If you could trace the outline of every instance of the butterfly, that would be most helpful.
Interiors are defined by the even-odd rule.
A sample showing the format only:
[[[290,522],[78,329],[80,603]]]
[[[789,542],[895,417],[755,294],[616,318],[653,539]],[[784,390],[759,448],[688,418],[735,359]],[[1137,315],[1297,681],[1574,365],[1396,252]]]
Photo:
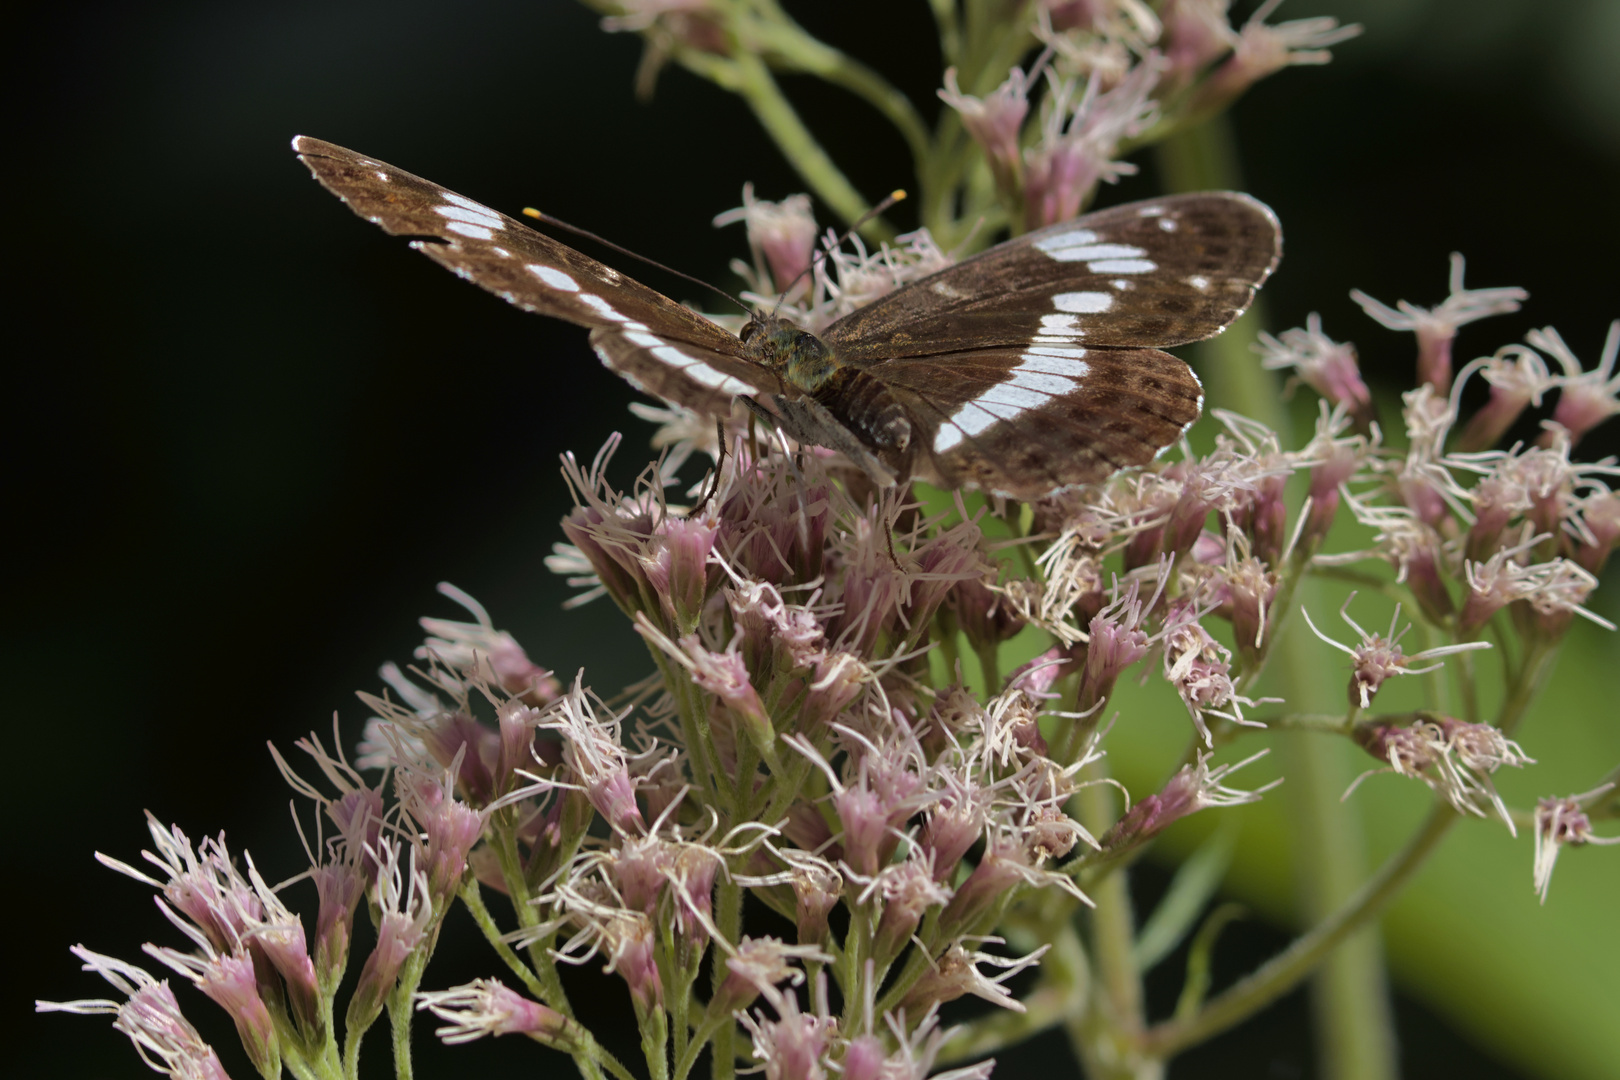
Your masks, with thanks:
[[[518,307],[585,326],[603,363],[640,390],[704,414],[725,415],[736,398],[799,442],[840,451],[882,486],[915,477],[948,488],[967,486],[1022,500],[1035,500],[1148,462],[1180,436],[1202,411],[1202,385],[1184,361],[1158,350],[1215,336],[1241,315],[1280,259],[1281,229],[1271,209],[1244,193],[1214,192],[1169,196],[1114,207],[1024,234],[895,291],[831,324],[818,336],[772,315],[755,315],[737,336],[647,286],[503,214],[384,162],[302,135],[292,146],[323,187],[390,234],[416,237],[413,248]]]

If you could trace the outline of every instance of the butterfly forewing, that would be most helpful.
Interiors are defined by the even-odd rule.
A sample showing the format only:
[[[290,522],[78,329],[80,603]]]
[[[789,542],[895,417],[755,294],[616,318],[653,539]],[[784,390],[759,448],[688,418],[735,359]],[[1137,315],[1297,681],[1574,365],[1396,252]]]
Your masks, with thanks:
[[[1280,229],[1271,210],[1245,194],[1217,192],[1167,197],[1111,208],[1019,237],[908,286],[836,322],[823,336],[843,360],[868,364],[891,358],[1020,345],[1061,337],[1090,346],[1166,347],[1201,340],[1220,332],[1243,312],[1280,257]]]
[[[292,145],[319,182],[359,214],[392,234],[422,238],[412,245],[446,267],[517,306],[595,329],[616,355],[624,355],[622,344],[640,341],[648,358],[658,349],[668,356],[654,381],[629,360],[616,364],[603,352],[611,367],[654,393],[687,406],[711,411],[716,398],[761,391],[775,385],[758,367],[740,358],[740,343],[733,335],[656,291],[492,209],[393,166],[320,140],[299,136]]]

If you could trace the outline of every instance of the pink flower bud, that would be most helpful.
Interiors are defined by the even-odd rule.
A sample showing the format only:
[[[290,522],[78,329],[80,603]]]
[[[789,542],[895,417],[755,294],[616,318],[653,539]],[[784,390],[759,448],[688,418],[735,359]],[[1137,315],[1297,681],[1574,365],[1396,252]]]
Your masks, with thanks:
[[[350,1031],[364,1031],[378,1016],[406,960],[425,940],[433,919],[433,905],[429,896],[427,875],[416,866],[413,851],[409,872],[401,864],[401,849],[396,845],[387,845],[382,854],[382,867],[375,899],[381,913],[377,931],[377,941],[360,974],[348,1008],[346,1024]]]
[[[279,1045],[274,1022],[260,995],[253,962],[246,954],[217,956],[200,974],[197,983],[199,989],[229,1014],[248,1057],[261,1072],[272,1062],[279,1062]]]
[[[799,728],[800,732],[815,733],[836,720],[848,705],[855,700],[872,674],[855,654],[841,650],[829,654],[817,662],[800,715]]]
[[[1005,596],[991,590],[988,585],[993,583],[994,577],[986,579],[968,579],[955,583],[947,598],[946,603],[955,616],[959,627],[974,647],[994,646],[1015,636],[1025,625],[1025,620],[1016,613]]]
[[[790,959],[828,963],[832,958],[818,949],[787,945],[779,939],[767,936],[759,938],[745,937],[726,961],[727,974],[710,1003],[709,1012],[711,1016],[732,1014],[749,1006],[763,993],[767,993],[782,982],[791,981],[795,986],[804,982],[804,973],[789,963]]]
[[[1228,52],[1235,37],[1228,23],[1226,12],[1228,0],[1167,0],[1157,11],[1164,28],[1159,42],[1165,51],[1167,66],[1164,82],[1170,87],[1178,89],[1187,85],[1213,61]]]
[[[1620,836],[1602,837],[1594,833],[1587,809],[1614,789],[1615,784],[1610,782],[1581,795],[1558,798],[1543,798],[1538,801],[1535,817],[1534,885],[1544,904],[1550,884],[1550,879],[1560,852],[1564,846],[1620,844]]]
[[[1232,55],[1196,88],[1189,110],[1195,115],[1205,115],[1223,109],[1256,82],[1291,65],[1325,64],[1331,59],[1327,48],[1360,34],[1360,25],[1339,26],[1333,17],[1306,18],[1268,26],[1264,22],[1281,0],[1269,0],[1258,7],[1236,36]]]
[[[608,927],[612,970],[626,981],[639,1016],[663,1004],[663,989],[656,962],[655,943],[650,922],[644,919],[616,919]]]
[[[841,1063],[842,1069],[841,1080],[886,1080],[886,1064],[888,1053],[884,1040],[872,1034],[861,1034],[850,1040]]]
[[[1014,839],[994,838],[987,842],[985,853],[973,871],[958,889],[941,914],[938,926],[939,937],[948,940],[973,931],[976,925],[1011,889],[1024,882],[1031,865],[1023,846]]]
[[[458,786],[479,804],[487,804],[497,796],[494,768],[502,749],[499,735],[485,727],[468,714],[458,712],[440,714],[424,724],[420,736],[429,752],[440,766],[447,767],[460,760],[456,778]]]

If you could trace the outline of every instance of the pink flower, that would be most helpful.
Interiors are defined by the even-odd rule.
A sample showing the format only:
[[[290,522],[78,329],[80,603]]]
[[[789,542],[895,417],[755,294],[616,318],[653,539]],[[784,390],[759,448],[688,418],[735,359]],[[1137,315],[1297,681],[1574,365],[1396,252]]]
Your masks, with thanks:
[[[1579,362],[1555,330],[1549,327],[1531,332],[1527,337],[1530,344],[1558,360],[1565,374],[1557,380],[1560,396],[1553,420],[1568,431],[1570,444],[1578,443],[1587,432],[1620,411],[1620,377],[1615,374],[1616,360],[1620,353],[1620,319],[1610,325],[1598,367],[1583,373]]]
[[[1074,218],[1099,182],[1112,182],[1137,170],[1133,164],[1114,160],[1122,140],[1140,134],[1157,118],[1157,104],[1150,98],[1164,64],[1157,52],[1150,52],[1112,89],[1101,93],[1095,73],[1082,92],[1073,81],[1061,82],[1051,75],[1051,104],[1043,124],[1041,139],[1024,152],[1024,215],[1027,230]]]
[[[437,590],[472,613],[476,621],[471,623],[424,617],[419,622],[430,637],[413,654],[419,659],[433,658],[454,671],[464,671],[494,683],[515,696],[525,697],[530,704],[542,705],[555,698],[561,688],[551,672],[532,663],[520,645],[507,632],[496,630],[486,609],[468,594],[447,582],[440,582]]]
[[[128,998],[123,1003],[105,999],[88,999],[65,1002],[35,1001],[36,1012],[66,1012],[84,1015],[113,1014],[113,1027],[130,1038],[143,1060],[153,1069],[180,1080],[230,1080],[215,1051],[186,1020],[167,981],[159,981],[142,968],[90,950],[81,945],[70,950],[84,962],[83,970],[97,972]],[[281,1066],[278,1054],[253,1063],[269,1076],[279,1074]]]
[[[1148,841],[1174,822],[1206,808],[1238,806],[1259,801],[1264,794],[1282,782],[1280,778],[1250,792],[1228,787],[1224,781],[1238,770],[1266,755],[1269,751],[1263,750],[1244,760],[1211,768],[1208,763],[1212,754],[1200,751],[1195,765],[1184,766],[1166,784],[1162,790],[1139,801],[1126,812],[1099,840],[1101,850],[1112,855],[1124,853]]]
[[[1352,344],[1335,342],[1322,331],[1320,315],[1313,312],[1308,317],[1306,327],[1286,330],[1278,337],[1261,330],[1253,348],[1261,357],[1262,367],[1273,370],[1291,370],[1297,380],[1312,388],[1332,405],[1343,405],[1364,428],[1373,418],[1371,393],[1360,374],[1355,348]]]
[[[1360,35],[1360,25],[1340,26],[1335,18],[1323,16],[1267,25],[1264,20],[1280,5],[1281,0],[1265,0],[1238,32],[1231,57],[1204,80],[1195,90],[1191,110],[1196,115],[1205,115],[1222,109],[1256,82],[1291,65],[1321,65],[1332,60],[1327,48]]]
[[[1616,788],[1615,783],[1610,782],[1581,795],[1539,799],[1535,817],[1534,885],[1544,905],[1546,899],[1553,870],[1562,849],[1567,846],[1620,844],[1620,836],[1600,837],[1593,833],[1590,819],[1586,811],[1600,802]]]
[[[447,1044],[467,1043],[486,1036],[498,1036],[516,1033],[527,1035],[545,1044],[567,1051],[575,1048],[567,1036],[572,1022],[559,1013],[508,988],[496,979],[480,979],[447,990],[419,993],[416,998],[416,1009],[430,1011],[447,1024],[434,1032]]]
[[[1450,293],[1445,301],[1431,309],[1420,308],[1401,299],[1393,309],[1357,289],[1350,294],[1371,318],[1390,329],[1415,332],[1418,343],[1417,382],[1430,384],[1442,395],[1451,391],[1452,343],[1460,326],[1489,316],[1517,311],[1529,294],[1520,287],[1466,289],[1463,284],[1465,261],[1461,253],[1452,253],[1449,283]]]
[[[1029,108],[1028,92],[1038,72],[1025,73],[1020,67],[1011,69],[1007,79],[983,99],[962,93],[958,88],[956,67],[946,69],[944,77],[945,88],[936,92],[941,100],[958,112],[965,128],[984,153],[999,191],[1009,198],[1019,192],[1022,178],[1022,157],[1020,147],[1020,133]]]
[[[1339,612],[1341,617],[1360,637],[1360,643],[1354,647],[1348,647],[1328,637],[1316,627],[1307,610],[1301,607],[1301,612],[1313,633],[1322,641],[1351,656],[1354,663],[1348,691],[1351,708],[1367,709],[1385,680],[1393,676],[1422,674],[1441,669],[1442,663],[1414,669],[1411,665],[1461,652],[1489,648],[1488,642],[1468,642],[1432,648],[1407,657],[1400,648],[1399,641],[1411,627],[1396,630],[1401,606],[1396,605],[1387,636],[1367,632],[1348,616],[1348,607],[1357,594],[1352,592]]]
[[[811,284],[808,279],[818,231],[808,194],[791,195],[778,202],[756,199],[752,183],[743,187],[743,207],[716,215],[712,224],[719,227],[740,221],[745,224],[749,246],[754,256],[751,279],[752,288],[763,297],[790,292],[796,297],[809,291]]]

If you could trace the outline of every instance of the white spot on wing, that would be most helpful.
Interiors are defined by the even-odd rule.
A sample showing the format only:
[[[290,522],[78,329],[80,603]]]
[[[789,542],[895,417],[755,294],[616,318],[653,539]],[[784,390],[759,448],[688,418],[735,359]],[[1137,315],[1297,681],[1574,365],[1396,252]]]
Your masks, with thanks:
[[[1154,272],[1157,268],[1157,264],[1147,259],[1127,258],[1101,260],[1088,263],[1088,270],[1097,274],[1110,273],[1129,274]]]
[[[1074,314],[1050,314],[1041,316],[1042,331],[1046,333],[1072,333],[1076,329],[1077,319]]]
[[[385,182],[390,182],[391,179],[387,173],[378,169],[375,174],[380,181]]]
[[[986,390],[970,404],[983,408],[988,406],[1003,405],[1021,411],[1039,407],[1047,402],[1048,397],[1029,388],[1018,384],[1015,380],[1000,383]]]
[[[617,322],[628,322],[627,318],[604,299],[593,294],[581,293],[578,300],[592,309],[603,318]]]
[[[961,299],[966,295],[959,290],[945,282],[942,281],[931,284],[930,289],[937,294],[948,299]]]
[[[451,221],[446,226],[446,230],[474,239],[487,241],[492,240],[494,234],[492,229],[483,225],[473,224],[461,221]]]
[[[1164,231],[1169,232],[1173,232],[1177,230],[1178,226],[1178,222],[1172,217],[1161,217],[1157,225]]]
[[[434,212],[450,220],[482,226],[489,229],[502,229],[504,225],[499,215],[481,208],[476,210],[460,206],[440,206],[434,208]]]
[[[1016,371],[1036,371],[1048,374],[1058,375],[1071,380],[1079,380],[1090,372],[1089,364],[1082,359],[1071,357],[1054,357],[1030,351],[1023,354],[1022,361]]]
[[[491,249],[493,253],[500,257],[505,258],[511,257],[510,252],[505,249],[498,246],[496,246]]]
[[[1142,207],[1138,212],[1140,217],[1158,217],[1165,213],[1164,207],[1153,205]]]
[[[1023,354],[1026,358],[1032,356],[1037,356],[1071,358],[1077,359],[1086,355],[1086,349],[1080,347],[1070,346],[1041,345],[1031,347]]]
[[[683,371],[685,375],[704,385],[733,394],[756,392],[754,387],[722,373],[702,362],[694,362]]]
[[[1077,313],[1100,313],[1109,311],[1113,305],[1113,297],[1107,293],[1096,291],[1080,291],[1057,294],[1052,299],[1053,306],[1059,311]]]
[[[1146,250],[1132,245],[1108,243],[1086,243],[1052,248],[1046,252],[1057,261],[1069,262],[1136,258],[1144,255]]]
[[[1046,405],[1054,398],[1075,391],[1078,381],[1090,371],[1089,365],[1078,357],[1085,355],[1085,349],[1046,346],[1027,350],[1007,379],[990,387],[973,400],[964,403],[937,432],[933,449],[936,454],[946,452],[967,438],[980,434],[1001,420],[1014,420],[1030,410]]]
[[[1187,283],[1201,292],[1206,291],[1209,287],[1210,281],[1207,277],[1200,275],[1192,275],[1187,278]]]
[[[1066,255],[1066,251],[1096,243],[1097,236],[1093,231],[1081,228],[1076,228],[1051,236],[1045,237],[1035,242],[1036,247],[1058,261],[1073,261],[1073,257]]]
[[[536,276],[542,282],[552,288],[566,292],[578,292],[580,287],[574,278],[561,270],[541,264],[526,264],[526,269]]]
[[[1027,368],[1022,363],[1013,373],[1011,385],[1022,387],[1049,395],[1063,395],[1076,388],[1073,381],[1065,377]]]
[[[661,338],[646,332],[642,330],[631,330],[623,336],[632,343],[647,348],[655,348],[665,344]]]
[[[447,202],[472,211],[496,217],[496,212],[485,206],[465,197],[455,193],[441,190],[440,194]]]

